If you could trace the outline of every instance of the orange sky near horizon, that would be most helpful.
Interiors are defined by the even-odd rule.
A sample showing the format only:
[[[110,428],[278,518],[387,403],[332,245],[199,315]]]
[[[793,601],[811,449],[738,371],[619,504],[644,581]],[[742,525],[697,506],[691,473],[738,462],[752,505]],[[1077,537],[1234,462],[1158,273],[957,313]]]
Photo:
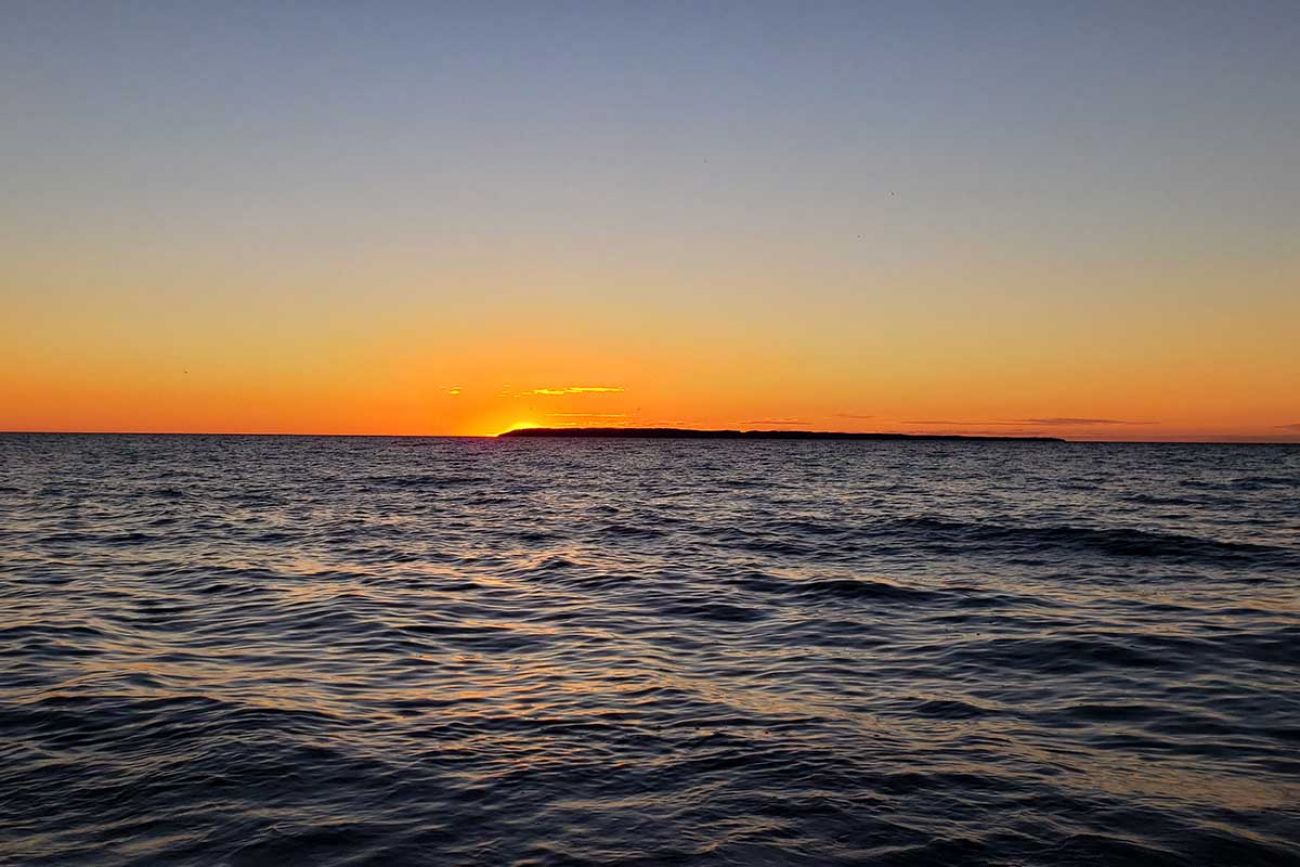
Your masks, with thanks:
[[[974,289],[971,272],[895,275],[896,285],[863,273],[861,293],[844,292],[831,303],[810,292],[788,301],[770,280],[739,278],[702,300],[652,289],[658,274],[632,274],[637,301],[599,289],[619,276],[558,269],[546,281],[581,304],[553,307],[545,295],[518,288],[499,266],[444,277],[476,286],[446,305],[436,275],[424,275],[432,289],[389,290],[384,304],[312,304],[313,287],[350,279],[376,284],[374,275],[299,275],[299,291],[259,292],[253,272],[230,280],[246,288],[236,295],[211,276],[177,305],[168,273],[126,288],[88,270],[78,276],[48,262],[32,265],[26,282],[46,284],[44,293],[3,324],[0,430],[72,431],[491,435],[518,425],[659,426],[1054,435],[1075,439],[1211,439],[1300,440],[1296,390],[1300,369],[1292,338],[1300,307],[1280,274],[1272,285],[1256,271],[1251,302],[1226,311],[1210,289],[1234,277],[1203,269],[1200,301],[1183,274],[1087,272],[1111,283],[1112,295],[1102,308],[1088,295],[1031,292],[1048,280],[1085,282],[1088,277],[1003,264]],[[1170,293],[1125,294],[1124,281],[1170,285]]]
[[[388,8],[17,3],[0,29],[0,111],[14,121],[0,140],[0,430],[490,435],[520,424],[1048,434],[1080,439],[1300,441],[1300,67],[1294,47],[1300,15],[1196,7],[1174,16],[1142,3],[1025,10],[966,4],[504,4]]]

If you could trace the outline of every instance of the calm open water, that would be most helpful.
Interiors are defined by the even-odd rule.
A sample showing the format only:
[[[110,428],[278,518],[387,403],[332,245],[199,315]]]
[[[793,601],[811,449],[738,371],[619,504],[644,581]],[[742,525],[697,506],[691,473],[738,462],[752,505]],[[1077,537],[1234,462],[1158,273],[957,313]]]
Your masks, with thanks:
[[[20,864],[735,864],[1300,864],[1300,448],[1266,446],[394,439],[7,435],[0,450],[0,862]]]

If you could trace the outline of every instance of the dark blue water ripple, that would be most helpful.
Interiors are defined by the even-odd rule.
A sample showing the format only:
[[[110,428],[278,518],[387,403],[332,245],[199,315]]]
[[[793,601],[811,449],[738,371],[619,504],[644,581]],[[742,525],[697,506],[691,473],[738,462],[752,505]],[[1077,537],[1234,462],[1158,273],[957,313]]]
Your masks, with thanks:
[[[2,864],[710,864],[1269,865],[1300,863],[1300,449],[1281,447],[822,442],[527,441],[8,435],[0,438],[0,859]]]

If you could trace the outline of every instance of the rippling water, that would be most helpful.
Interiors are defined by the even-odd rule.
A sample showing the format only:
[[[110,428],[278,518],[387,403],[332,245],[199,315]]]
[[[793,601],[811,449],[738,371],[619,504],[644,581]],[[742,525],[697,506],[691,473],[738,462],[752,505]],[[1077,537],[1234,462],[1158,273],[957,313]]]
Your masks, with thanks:
[[[382,439],[8,435],[0,449],[0,862],[64,864],[614,864],[1284,864],[1300,859],[1300,449],[1264,446]]]

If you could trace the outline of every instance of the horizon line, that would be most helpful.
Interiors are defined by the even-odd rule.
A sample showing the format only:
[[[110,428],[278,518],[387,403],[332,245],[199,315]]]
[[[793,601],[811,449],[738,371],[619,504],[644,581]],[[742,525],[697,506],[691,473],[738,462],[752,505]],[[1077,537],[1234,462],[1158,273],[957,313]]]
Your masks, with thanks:
[[[343,433],[231,431],[121,431],[89,430],[6,430],[0,430],[0,436],[146,436],[350,438],[453,439],[517,439],[502,436],[506,431],[494,434],[410,433]],[[1010,438],[1030,442],[1079,444],[1134,444],[1267,445],[1300,446],[1300,435],[1285,439],[1263,439],[1246,435],[1230,439],[1084,439],[1045,435],[1025,435]],[[969,440],[1007,441],[1008,437],[991,434],[949,434],[913,433],[894,431],[811,431],[817,433],[864,435],[889,435],[920,439],[929,438],[959,437]],[[664,428],[668,430],[699,431],[728,430],[732,429],[688,428]],[[600,438],[589,435],[570,437],[591,439]],[[558,435],[551,437],[533,437],[539,439],[565,437]],[[767,431],[747,428],[738,431]],[[630,439],[612,435],[611,439]],[[540,428],[547,430],[564,430],[560,428]],[[574,427],[575,431],[588,429]]]

